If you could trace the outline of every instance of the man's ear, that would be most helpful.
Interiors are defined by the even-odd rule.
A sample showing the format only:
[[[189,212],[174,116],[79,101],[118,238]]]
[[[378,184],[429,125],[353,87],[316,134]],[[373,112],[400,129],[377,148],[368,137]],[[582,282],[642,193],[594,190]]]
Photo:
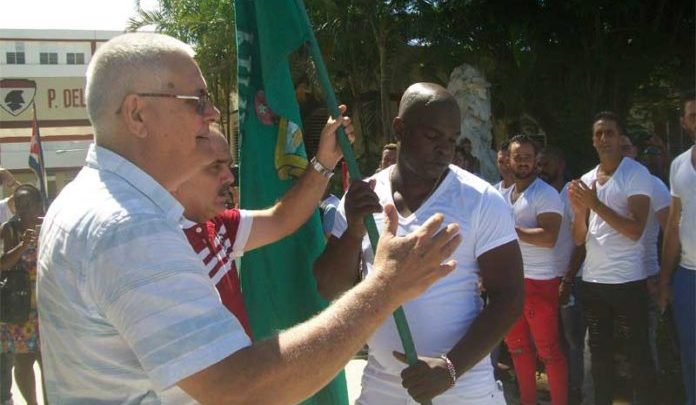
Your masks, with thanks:
[[[122,119],[129,132],[137,137],[142,138],[147,137],[147,128],[143,119],[143,111],[144,103],[142,98],[135,94],[130,94],[125,97],[121,105],[121,113]]]
[[[398,117],[395,117],[392,124],[395,138],[397,142],[401,142],[403,137],[403,133],[405,130],[405,124],[401,118],[402,117],[396,116]]]

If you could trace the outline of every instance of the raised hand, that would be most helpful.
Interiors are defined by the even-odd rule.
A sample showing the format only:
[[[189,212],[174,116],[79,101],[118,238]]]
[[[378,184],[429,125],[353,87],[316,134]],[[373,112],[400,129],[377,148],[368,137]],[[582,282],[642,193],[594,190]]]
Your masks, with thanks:
[[[597,196],[596,181],[593,183],[591,187],[586,185],[582,180],[572,180],[568,188],[568,192],[570,200],[574,210],[581,208],[595,210],[600,203],[600,202]]]
[[[26,229],[22,235],[22,239],[21,244],[22,242],[23,247],[27,248],[35,246],[37,240],[38,234],[37,230],[33,229]]]
[[[384,207],[385,223],[376,252],[374,263],[375,272],[371,275],[380,279],[388,291],[397,295],[401,302],[415,298],[437,280],[453,271],[457,265],[455,260],[447,260],[456,249],[462,240],[457,223],[442,227],[444,217],[440,214],[433,215],[418,229],[404,236],[395,236],[398,225],[398,214],[393,204],[389,204]]]
[[[345,208],[347,224],[347,232],[356,238],[362,238],[366,231],[364,224],[364,220],[365,216],[382,211],[382,208],[379,202],[379,198],[373,190],[375,183],[374,179],[368,183],[361,181],[353,181],[350,186],[345,198]]]
[[[330,117],[327,122],[321,133],[318,149],[316,155],[317,160],[328,169],[332,170],[344,155],[336,138],[336,132],[342,124],[347,137],[350,143],[353,143],[355,139],[354,130],[352,124],[352,120],[348,117],[343,116],[347,108],[345,105],[339,105],[341,116],[337,119]]]

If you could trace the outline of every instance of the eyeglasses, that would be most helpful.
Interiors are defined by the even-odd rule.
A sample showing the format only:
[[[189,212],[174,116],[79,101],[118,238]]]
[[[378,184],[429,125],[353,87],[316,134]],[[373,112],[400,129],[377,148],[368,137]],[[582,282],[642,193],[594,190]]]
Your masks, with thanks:
[[[137,93],[135,94],[141,97],[154,97],[173,98],[183,100],[196,100],[196,113],[203,116],[208,105],[212,103],[210,96],[207,92],[201,91],[200,96],[185,95],[181,95],[162,93]]]

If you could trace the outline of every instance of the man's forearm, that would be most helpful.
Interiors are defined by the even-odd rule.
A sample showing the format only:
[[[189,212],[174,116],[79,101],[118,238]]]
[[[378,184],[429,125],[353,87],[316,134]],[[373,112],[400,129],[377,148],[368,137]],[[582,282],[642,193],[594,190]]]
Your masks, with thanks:
[[[274,221],[283,229],[285,234],[290,234],[307,221],[318,205],[321,200],[329,180],[314,169],[308,166],[303,174],[298,181],[280,200],[273,208],[273,213]]]
[[[642,235],[644,229],[645,223],[633,218],[628,218],[620,215],[600,201],[593,210],[609,225],[620,233],[626,237],[635,241],[639,240]]]
[[[12,269],[19,261],[23,253],[26,249],[21,241],[19,244],[4,253],[0,257],[0,271],[6,271]]]
[[[564,275],[563,279],[567,281],[572,281],[576,276],[586,256],[586,252],[585,245],[584,244],[580,245],[576,245],[574,249],[567,269]]]
[[[496,345],[502,340],[509,329],[521,314],[522,310],[524,293],[521,287],[504,293],[503,292],[493,295],[489,295],[489,303],[472,323],[466,334],[452,349],[447,355],[454,364],[458,377],[467,371],[493,350]]]
[[[358,281],[360,256],[362,240],[350,234],[346,231],[340,238],[331,237],[322,255],[315,261],[314,268],[314,273],[319,294],[324,298],[328,300],[334,299],[352,287]]]
[[[522,241],[540,247],[552,248],[555,244],[557,237],[557,233],[540,227],[536,228],[526,228],[516,227],[518,238]]]
[[[677,227],[668,226],[663,238],[663,244],[661,260],[661,270],[659,276],[661,283],[668,285],[671,281],[672,274],[677,266],[679,262],[681,250],[678,231]]]
[[[576,246],[584,244],[587,235],[588,227],[587,229],[586,215],[581,216],[576,215],[573,221],[571,228],[574,242]]]
[[[227,384],[225,391],[229,392],[229,398],[216,403],[249,404],[295,404],[310,396],[329,382],[361,347],[378,326],[396,309],[398,300],[391,294],[387,294],[376,278],[371,278],[337,300],[325,311],[308,321],[284,332],[277,336],[239,351],[225,360],[231,362],[229,370],[240,370],[225,380]]]

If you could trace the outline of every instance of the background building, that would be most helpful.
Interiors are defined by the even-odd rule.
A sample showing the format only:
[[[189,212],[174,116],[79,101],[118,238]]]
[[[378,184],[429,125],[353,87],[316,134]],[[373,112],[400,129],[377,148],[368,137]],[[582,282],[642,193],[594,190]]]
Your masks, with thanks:
[[[117,31],[43,30],[0,29],[0,166],[10,169],[20,182],[36,184],[36,178],[28,167],[29,145],[32,129],[34,105],[42,139],[47,176],[49,198],[53,198],[62,187],[74,178],[84,162],[88,146],[93,141],[93,132],[87,117],[84,94],[86,68],[93,54],[101,44],[121,33]]]

